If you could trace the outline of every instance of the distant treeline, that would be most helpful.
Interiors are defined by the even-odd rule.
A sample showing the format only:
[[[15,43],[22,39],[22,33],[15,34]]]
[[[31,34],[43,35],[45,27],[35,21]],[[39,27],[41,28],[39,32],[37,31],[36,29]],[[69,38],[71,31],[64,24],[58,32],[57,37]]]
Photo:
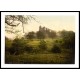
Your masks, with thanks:
[[[26,34],[25,35],[26,38],[30,39],[34,39],[35,38],[40,39],[51,38],[55,38],[57,36],[56,31],[48,29],[49,28],[39,26],[39,31],[35,32],[33,31]]]
[[[68,33],[74,34],[74,32],[72,31],[68,31],[64,30],[57,32],[55,30],[51,30],[51,29],[45,27],[39,26],[39,31],[35,32],[33,31],[26,33],[25,33],[24,37],[27,39],[44,39],[49,38],[53,39],[59,37],[63,38],[61,37],[66,36],[67,36]]]

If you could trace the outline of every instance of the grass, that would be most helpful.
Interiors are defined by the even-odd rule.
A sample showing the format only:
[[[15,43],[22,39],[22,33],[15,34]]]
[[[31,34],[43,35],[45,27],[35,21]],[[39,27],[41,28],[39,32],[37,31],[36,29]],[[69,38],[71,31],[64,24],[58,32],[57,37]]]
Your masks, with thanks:
[[[73,64],[74,62],[74,60],[72,54],[68,53],[48,53],[50,54],[46,53],[34,54],[28,54],[26,53],[22,55],[15,55],[17,56],[13,55],[8,55],[6,56],[6,60],[5,60],[7,65],[7,63],[18,64]]]
[[[34,39],[29,41],[28,40],[28,44],[34,47],[37,47],[40,41],[39,39]],[[44,39],[44,40],[47,44],[48,49],[50,49],[51,48],[53,44],[52,43],[57,39]]]
[[[11,55],[9,54],[5,56],[5,63],[8,64],[74,64],[74,55],[71,51],[66,49],[67,50],[62,50],[62,52],[60,53],[53,53],[49,51],[53,44],[51,43],[54,43],[56,39],[52,40],[53,39],[45,39],[45,40],[47,44],[48,50],[44,51],[40,51],[39,53],[28,53],[26,52],[19,55]],[[41,40],[35,39],[34,40],[30,40],[28,44],[29,44],[34,47],[37,47],[40,41]]]

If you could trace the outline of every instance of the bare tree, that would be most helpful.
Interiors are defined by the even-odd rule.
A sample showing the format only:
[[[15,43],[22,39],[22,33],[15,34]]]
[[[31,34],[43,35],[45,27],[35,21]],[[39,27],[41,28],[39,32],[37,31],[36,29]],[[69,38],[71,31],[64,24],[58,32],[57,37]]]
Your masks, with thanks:
[[[9,32],[13,33],[17,32],[16,33],[20,31],[17,31],[13,32],[14,28],[15,27],[16,27],[21,23],[22,23],[23,31],[24,34],[24,24],[28,24],[28,21],[31,20],[35,20],[36,21],[35,17],[31,15],[6,15],[5,18],[5,22],[6,26],[5,27],[6,29],[5,30]],[[8,26],[11,26],[11,28],[10,30]],[[18,21],[17,22],[17,23],[14,22]]]

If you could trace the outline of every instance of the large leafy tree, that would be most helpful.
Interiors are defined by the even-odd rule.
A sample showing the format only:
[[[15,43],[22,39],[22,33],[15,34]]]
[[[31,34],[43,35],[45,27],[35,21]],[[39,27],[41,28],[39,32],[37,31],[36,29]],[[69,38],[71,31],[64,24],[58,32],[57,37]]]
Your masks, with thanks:
[[[63,38],[63,43],[64,47],[71,49],[73,49],[74,51],[75,47],[75,32],[71,31],[67,31],[63,30],[61,33],[61,37]]]

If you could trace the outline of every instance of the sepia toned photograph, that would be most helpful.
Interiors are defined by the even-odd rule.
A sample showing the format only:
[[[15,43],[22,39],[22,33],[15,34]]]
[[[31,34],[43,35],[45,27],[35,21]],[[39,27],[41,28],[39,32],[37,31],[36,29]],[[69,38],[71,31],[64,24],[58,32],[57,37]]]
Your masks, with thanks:
[[[76,29],[76,18],[73,12],[70,14],[68,11],[67,13],[65,12],[63,13],[62,11],[61,13],[57,12],[43,13],[35,12],[35,15],[33,11],[33,13],[26,12],[25,14],[15,14],[15,12],[12,13],[14,14],[5,14],[4,17],[4,24],[5,34],[4,39],[5,43],[4,54],[4,64],[59,64],[75,64],[75,46],[76,40],[75,42],[76,35],[75,37]]]

